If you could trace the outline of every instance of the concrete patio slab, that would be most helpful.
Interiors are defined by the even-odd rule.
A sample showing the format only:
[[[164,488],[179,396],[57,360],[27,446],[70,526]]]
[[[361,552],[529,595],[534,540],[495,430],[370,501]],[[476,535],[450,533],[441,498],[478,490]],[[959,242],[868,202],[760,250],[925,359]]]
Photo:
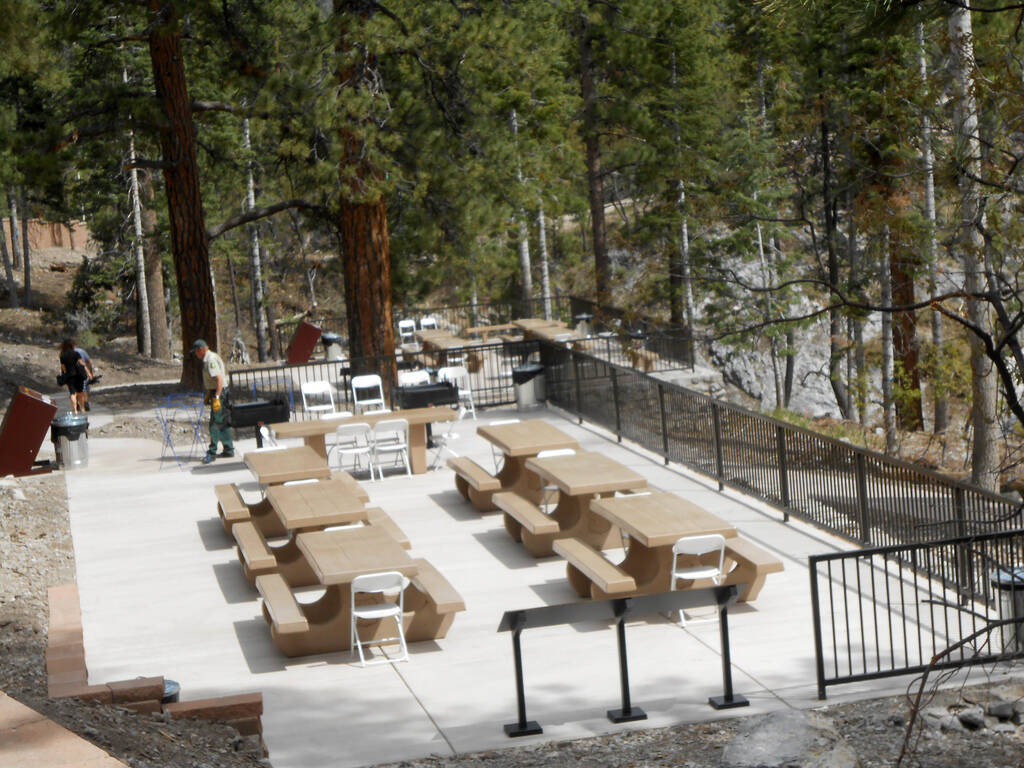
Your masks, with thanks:
[[[240,460],[223,460],[204,468],[193,461],[180,471],[173,459],[161,460],[159,442],[110,438],[92,440],[89,468],[66,474],[90,682],[162,674],[181,683],[182,700],[262,690],[264,735],[275,768],[359,766],[439,754],[454,754],[640,728],[745,715],[789,707],[817,706],[806,555],[850,548],[848,544],[796,521],[783,525],[781,512],[695,475],[589,425],[581,426],[550,409],[522,415],[547,419],[580,441],[582,449],[601,452],[643,473],[653,488],[678,493],[739,527],[741,534],[780,557],[786,570],[770,576],[758,600],[729,611],[734,689],[752,702],[748,708],[715,712],[707,697],[723,693],[718,625],[691,622],[684,628],[660,616],[628,623],[627,635],[632,702],[647,711],[649,720],[613,726],[604,711],[620,706],[616,637],[610,624],[586,624],[530,630],[523,635],[527,714],[545,727],[543,735],[510,741],[500,727],[517,716],[510,634],[495,631],[504,611],[576,601],[559,556],[535,559],[506,534],[500,513],[478,513],[456,492],[450,469],[409,477],[392,472],[384,481],[363,482],[373,505],[382,507],[409,536],[413,557],[425,557],[441,571],[467,603],[445,639],[411,645],[408,663],[361,668],[347,652],[287,660],[273,645],[254,590],[243,577],[232,542],[216,518],[213,485],[236,481],[252,499],[259,491]],[[463,421],[453,449],[491,467],[490,445],[476,435],[474,421]],[[841,687],[832,700],[905,689],[905,680]],[[520,414],[501,409],[481,412],[480,423]],[[238,439],[239,454],[255,446],[251,438]]]

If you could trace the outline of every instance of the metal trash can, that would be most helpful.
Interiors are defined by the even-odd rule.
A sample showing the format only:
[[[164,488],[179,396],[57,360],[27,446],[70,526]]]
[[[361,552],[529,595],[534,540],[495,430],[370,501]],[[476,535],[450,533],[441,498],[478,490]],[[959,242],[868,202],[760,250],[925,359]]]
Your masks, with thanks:
[[[518,411],[535,407],[544,402],[546,397],[544,370],[543,365],[532,363],[525,363],[512,369],[512,375],[517,407]]]
[[[180,684],[176,681],[164,678],[164,692],[161,700],[162,704],[175,703],[179,702],[180,692]]]
[[[1000,628],[1001,634],[999,653],[1015,653],[1024,651],[1024,567],[994,570],[990,577],[991,585],[998,592],[999,608],[999,618],[1004,619],[1018,619],[1021,623],[1004,625]]]
[[[328,332],[323,332],[320,338],[325,350],[325,356],[327,360],[340,360],[343,358],[342,347],[342,338],[339,334]]]
[[[67,469],[80,469],[88,466],[88,417],[84,414],[62,413],[51,422],[51,440],[54,444],[57,464]]]

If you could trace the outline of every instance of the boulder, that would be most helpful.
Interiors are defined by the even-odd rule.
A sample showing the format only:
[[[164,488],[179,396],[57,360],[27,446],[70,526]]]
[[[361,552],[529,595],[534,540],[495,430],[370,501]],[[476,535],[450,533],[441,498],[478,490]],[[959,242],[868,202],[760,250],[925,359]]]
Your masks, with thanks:
[[[970,730],[976,730],[986,726],[985,719],[985,714],[983,708],[979,706],[972,706],[960,711],[957,716],[964,727]]]
[[[721,765],[727,768],[857,768],[860,764],[854,751],[841,736],[831,720],[818,713],[798,711],[781,711],[748,721],[724,749]]]

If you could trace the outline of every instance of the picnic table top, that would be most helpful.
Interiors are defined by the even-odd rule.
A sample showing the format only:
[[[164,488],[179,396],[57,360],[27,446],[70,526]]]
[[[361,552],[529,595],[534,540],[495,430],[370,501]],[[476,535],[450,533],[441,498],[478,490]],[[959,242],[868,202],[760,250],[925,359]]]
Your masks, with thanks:
[[[431,406],[429,407],[406,409],[377,414],[361,414],[340,418],[323,417],[311,420],[275,423],[270,426],[276,436],[281,438],[306,437],[331,433],[340,425],[350,423],[367,423],[372,426],[382,420],[401,418],[406,420],[411,426],[437,422],[444,422],[456,420],[459,413],[448,406]]]
[[[530,333],[535,337],[544,339],[549,341],[553,341],[560,336],[571,335],[571,338],[576,339],[583,338],[576,331],[562,324],[560,325],[547,325],[535,327],[530,329]]]
[[[305,557],[322,585],[348,584],[358,575],[388,571],[398,571],[408,576],[416,575],[417,565],[399,543],[379,527],[363,526],[336,530],[299,533],[296,537],[298,547]]]
[[[689,501],[675,494],[663,492],[652,492],[648,494],[614,497],[592,500],[590,507],[591,511],[600,515],[644,546],[649,548],[673,545],[680,537],[713,534],[719,534],[728,538],[739,535],[736,528]]]
[[[527,460],[525,464],[526,469],[534,472],[545,480],[558,486],[560,490],[570,496],[572,496],[647,488],[647,480],[637,472],[602,454],[589,452],[577,452],[576,454],[541,458],[534,457]]]
[[[292,480],[311,479],[330,479],[331,471],[325,459],[312,448],[306,445],[267,451],[251,451],[245,454],[244,462],[255,475],[261,485],[275,485]]]
[[[477,434],[492,443],[505,454],[512,457],[533,456],[543,450],[565,448],[579,449],[578,442],[563,431],[543,420],[527,420],[514,423],[483,426],[477,427]]]
[[[549,327],[558,327],[564,329],[568,328],[567,324],[562,321],[554,320],[548,320],[541,318],[520,318],[512,321],[513,325],[522,330],[531,332],[538,328]]]
[[[369,499],[368,494],[346,472],[334,473],[330,479],[312,483],[273,486],[267,490],[266,497],[286,529],[290,531],[299,529],[351,523],[363,519],[365,504]]]

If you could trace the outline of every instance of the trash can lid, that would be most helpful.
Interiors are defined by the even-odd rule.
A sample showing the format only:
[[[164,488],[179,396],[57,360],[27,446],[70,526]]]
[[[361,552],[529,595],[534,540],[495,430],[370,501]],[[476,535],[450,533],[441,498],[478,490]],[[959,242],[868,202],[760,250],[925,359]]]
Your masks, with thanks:
[[[1000,589],[1020,589],[1024,590],[1024,567],[1017,567],[1013,568],[1002,568],[994,570],[990,576],[991,585]]]
[[[521,385],[530,381],[544,371],[543,365],[532,363],[528,363],[519,366],[513,367],[512,372],[513,383],[516,385]]]
[[[52,422],[52,426],[64,427],[68,427],[88,425],[88,416],[85,414],[79,414],[68,412],[64,412],[55,417]]]
[[[342,338],[340,334],[335,333],[331,332],[322,332],[321,335],[321,340],[325,343],[335,343],[340,342]]]

